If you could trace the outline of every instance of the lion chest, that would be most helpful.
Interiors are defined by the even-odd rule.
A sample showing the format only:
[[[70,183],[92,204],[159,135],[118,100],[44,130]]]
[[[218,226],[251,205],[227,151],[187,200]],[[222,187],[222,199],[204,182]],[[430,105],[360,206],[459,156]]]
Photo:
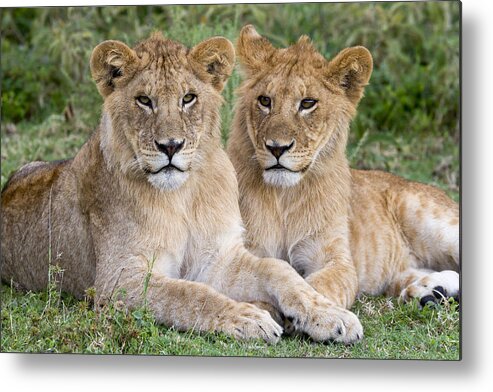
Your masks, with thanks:
[[[195,210],[193,214],[188,214],[183,211],[171,211],[161,216],[154,216],[152,223],[144,224],[140,242],[137,248],[141,249],[141,254],[145,254],[147,260],[152,260],[152,268],[154,272],[175,279],[200,280],[203,273],[232,247],[238,242],[241,242],[241,225],[223,214],[214,214],[214,209],[209,207],[206,212]]]
[[[314,257],[323,241],[323,235],[335,220],[331,218],[331,211],[320,205],[306,205],[307,201],[302,199],[279,198],[268,200],[264,199],[259,203],[260,197],[252,198],[250,205],[245,197],[242,206],[242,211],[247,228],[247,247],[254,253],[260,257],[273,257],[288,261],[301,275],[305,274],[321,268],[320,261]]]
[[[293,223],[294,216],[273,206],[264,206],[260,209],[257,204],[256,208],[249,209],[244,208],[245,222],[247,229],[247,246],[256,254],[261,257],[274,257],[289,261],[290,248],[305,238],[306,233],[299,225],[299,221]]]

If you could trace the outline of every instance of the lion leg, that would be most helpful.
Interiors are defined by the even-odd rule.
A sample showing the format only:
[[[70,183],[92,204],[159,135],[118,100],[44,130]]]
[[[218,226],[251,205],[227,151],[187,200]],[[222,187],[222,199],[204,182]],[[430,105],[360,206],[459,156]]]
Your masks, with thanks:
[[[357,294],[358,280],[355,268],[353,264],[347,262],[345,263],[330,263],[323,268],[307,276],[306,280],[315,290],[323,295],[336,305],[345,308],[349,309],[353,304]]]
[[[419,298],[422,305],[428,302],[437,302],[443,298],[454,297],[458,299],[460,288],[459,272],[460,268],[459,231],[459,212],[458,205],[439,189],[423,184],[412,183],[404,189],[391,194],[391,200],[397,221],[414,260],[412,264],[413,268],[405,270],[395,277],[388,291],[402,300],[407,301],[413,298]]]
[[[125,292],[124,301],[129,308],[140,307],[145,303],[152,312],[157,322],[181,331],[190,330],[216,332],[222,332],[240,340],[249,339],[262,339],[269,343],[275,343],[279,340],[283,330],[270,316],[267,311],[258,308],[251,304],[234,301],[205,284],[186,280],[168,278],[163,275],[156,273],[149,275],[147,271],[136,266],[132,267],[127,264],[125,268],[121,270],[116,279],[112,276],[96,277],[96,290],[99,302],[104,301],[112,297],[112,293],[122,288]],[[144,283],[148,278],[148,284]]]
[[[396,219],[399,225],[412,253],[419,262],[419,267],[436,271],[449,270],[459,271],[459,211],[457,203],[453,201],[442,191],[428,185],[412,183],[414,188],[398,192],[392,195]]]
[[[206,282],[218,288],[224,294],[239,301],[258,301],[270,303],[283,314],[293,325],[297,331],[307,333],[314,341],[326,341],[331,340],[348,344],[360,340],[363,336],[363,329],[356,315],[345,309],[336,306],[322,295],[316,292],[288,263],[281,260],[269,258],[259,258],[250,253],[241,245],[230,251],[228,258],[215,265],[213,270],[208,271]]]
[[[402,302],[407,302],[415,298],[419,299],[421,306],[425,306],[429,302],[437,303],[452,297],[458,302],[460,280],[459,282],[459,275],[456,271],[446,270],[438,272],[430,270],[409,268],[396,276],[391,283],[387,290],[387,295],[398,297]]]
[[[350,254],[347,238],[343,235],[335,237],[328,234],[324,236],[314,237],[306,240],[293,249],[290,256],[293,265],[302,270],[306,280],[316,291],[323,295],[334,304],[347,309],[351,307],[355,299],[358,292],[358,278],[356,269]]]

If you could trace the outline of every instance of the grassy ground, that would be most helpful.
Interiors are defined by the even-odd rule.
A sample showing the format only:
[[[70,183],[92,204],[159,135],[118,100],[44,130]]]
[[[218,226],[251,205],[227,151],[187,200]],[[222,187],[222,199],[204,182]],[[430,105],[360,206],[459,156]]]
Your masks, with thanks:
[[[427,307],[421,310],[417,302],[401,306],[395,300],[381,297],[377,298],[362,297],[353,309],[365,327],[365,340],[350,347],[337,344],[318,344],[303,336],[285,337],[276,345],[270,346],[261,341],[240,342],[221,334],[201,334],[194,332],[181,333],[155,324],[151,315],[144,309],[128,312],[117,302],[96,313],[89,302],[74,300],[71,296],[61,295],[53,289],[46,292],[22,294],[5,285],[2,288],[2,352],[15,352],[83,353],[173,355],[234,356],[351,358],[402,359],[432,359],[455,360],[459,359],[459,314],[456,303],[446,304],[438,308]]]
[[[187,44],[193,44],[209,36],[220,34],[234,40],[243,23],[252,23],[278,45],[285,45],[304,33],[309,34],[323,54],[330,56],[346,46],[362,44],[371,49],[375,62],[375,70],[352,127],[348,155],[354,167],[384,169],[411,179],[433,184],[443,189],[455,200],[459,201],[458,3],[431,3],[272,5],[258,6],[250,5],[203,7],[111,7],[95,9],[25,9],[2,12],[2,72],[1,186],[16,168],[29,161],[62,159],[74,155],[98,123],[101,101],[89,76],[87,65],[91,49],[105,38],[119,39],[132,44],[157,28]],[[177,332],[154,324],[152,317],[143,309],[128,314],[117,302],[95,314],[90,301],[77,301],[51,288],[41,293],[19,293],[6,284],[1,287],[1,350],[11,352],[140,353],[144,354],[303,357],[459,359],[460,319],[455,303],[421,310],[416,303],[401,305],[390,299],[362,297],[353,308],[365,327],[365,340],[349,348],[335,344],[315,344],[302,337],[285,337],[277,346],[268,346],[261,342],[240,343],[221,335]],[[234,91],[240,80],[236,72],[224,92],[226,103],[223,109],[223,136],[226,143],[234,99]]]

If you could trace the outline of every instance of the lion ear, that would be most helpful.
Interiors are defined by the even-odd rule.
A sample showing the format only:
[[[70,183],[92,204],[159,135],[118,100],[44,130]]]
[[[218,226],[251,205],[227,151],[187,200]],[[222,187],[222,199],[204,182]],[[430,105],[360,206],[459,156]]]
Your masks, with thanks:
[[[222,91],[224,84],[232,73],[235,61],[235,52],[233,44],[227,39],[223,37],[213,37],[194,46],[189,53],[189,57],[192,61],[192,65],[199,78],[212,84],[219,92]]]
[[[125,85],[133,76],[137,68],[137,56],[135,52],[126,45],[119,41],[109,40],[101,43],[94,48],[91,56],[90,65],[92,77],[95,81],[100,94],[105,97],[112,93],[117,86]]]
[[[373,68],[373,62],[371,54],[365,47],[359,46],[343,49],[334,59],[329,62],[327,73],[328,78],[335,84],[341,87],[345,92],[347,96],[353,104],[357,105],[363,95],[364,87],[368,84]]]
[[[249,76],[260,71],[269,61],[269,60],[276,50],[272,45],[267,38],[260,36],[252,25],[247,25],[242,28],[236,45],[239,59],[243,69]]]

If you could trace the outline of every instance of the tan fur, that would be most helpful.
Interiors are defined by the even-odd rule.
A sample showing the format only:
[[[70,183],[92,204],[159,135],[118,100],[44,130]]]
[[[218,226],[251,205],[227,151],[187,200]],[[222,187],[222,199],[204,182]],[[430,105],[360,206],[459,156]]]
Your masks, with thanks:
[[[242,237],[243,230],[238,201],[238,190],[234,170],[220,144],[220,92],[234,65],[234,48],[230,42],[220,37],[211,38],[190,49],[156,34],[132,49],[117,41],[105,41],[94,49],[91,59],[91,71],[104,102],[101,124],[73,159],[56,163],[31,163],[14,174],[2,192],[1,202],[2,212],[2,281],[15,283],[26,290],[43,290],[47,284],[49,264],[57,265],[63,270],[62,289],[82,298],[87,287],[95,286],[98,303],[117,296],[124,299],[129,307],[139,307],[145,300],[159,322],[182,330],[221,331],[239,338],[262,338],[269,342],[277,342],[282,330],[267,312],[247,302],[272,303],[302,331],[318,341],[333,340],[349,343],[362,338],[362,328],[355,315],[344,309],[335,307],[311,287],[285,261],[269,258],[259,259],[244,248]],[[176,147],[172,156],[160,149],[171,145]],[[197,96],[188,105],[183,100],[190,92]]]
[[[459,225],[458,206],[441,191],[431,186],[410,182],[385,172],[350,170],[345,153],[349,127],[372,71],[372,57],[364,47],[346,48],[329,62],[314,49],[307,37],[302,37],[295,45],[277,50],[251,26],[245,26],[238,40],[237,49],[245,79],[239,89],[234,121],[228,144],[228,152],[238,175],[240,195],[240,207],[247,231],[246,243],[248,248],[260,257],[274,257],[288,260],[311,285],[337,305],[350,308],[358,293],[399,295],[404,299],[434,295],[435,286],[447,285],[450,295],[456,295],[458,290],[458,275],[434,275],[433,285],[422,280],[435,270],[459,269]],[[271,146],[284,146],[288,149],[278,157],[277,163],[285,168],[271,169],[277,161]],[[306,98],[316,99],[314,110],[302,110],[299,103]],[[270,97],[270,107],[264,107],[259,97]],[[414,284],[420,288],[411,295],[406,289]]]

